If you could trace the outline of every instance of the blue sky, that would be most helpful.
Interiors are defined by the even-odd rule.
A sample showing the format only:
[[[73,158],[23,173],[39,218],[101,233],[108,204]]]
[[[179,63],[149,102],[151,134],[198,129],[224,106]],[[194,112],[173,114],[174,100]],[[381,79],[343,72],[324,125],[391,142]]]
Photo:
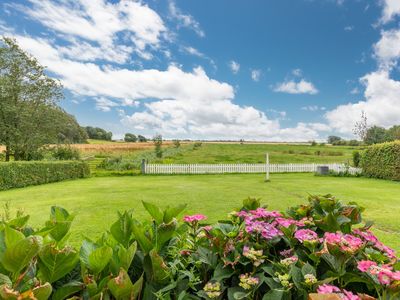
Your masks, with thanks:
[[[39,59],[42,64],[47,66],[50,75],[60,79],[65,88],[65,99],[61,104],[68,112],[74,114],[82,125],[100,126],[112,131],[115,137],[120,137],[127,131],[151,136],[158,133],[170,138],[237,139],[284,141],[322,140],[332,133],[351,139],[354,124],[364,110],[371,125],[390,126],[400,123],[400,83],[397,63],[400,57],[400,0],[271,0],[267,1],[191,0],[108,1],[104,0],[42,0],[10,1],[4,0],[0,12],[0,34],[15,37],[21,47]]]

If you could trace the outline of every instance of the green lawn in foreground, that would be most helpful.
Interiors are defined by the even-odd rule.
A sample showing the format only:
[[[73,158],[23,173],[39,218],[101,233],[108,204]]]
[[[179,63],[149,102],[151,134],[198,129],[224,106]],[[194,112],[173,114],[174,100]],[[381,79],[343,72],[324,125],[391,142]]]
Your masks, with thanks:
[[[375,232],[389,245],[400,251],[400,182],[360,178],[316,177],[311,174],[272,174],[272,182],[265,183],[263,174],[250,174],[238,175],[199,175],[177,176],[148,176],[92,178],[44,185],[0,192],[0,204],[10,200],[12,209],[22,208],[31,215],[31,222],[35,225],[41,224],[47,219],[51,205],[60,205],[78,214],[73,225],[72,241],[76,242],[81,235],[96,237],[116,220],[116,210],[134,209],[136,217],[143,218],[147,216],[142,207],[141,200],[149,201],[161,206],[172,205],[179,203],[189,203],[186,213],[202,213],[208,216],[210,222],[215,222],[240,205],[243,199],[249,196],[260,197],[264,204],[268,204],[270,209],[284,210],[289,206],[305,202],[308,193],[320,194],[331,193],[346,201],[356,201],[367,208],[364,218],[376,221]]]
[[[252,144],[204,143],[197,149],[183,151],[173,156],[157,161],[164,163],[261,163],[265,163],[265,153],[270,153],[270,163],[313,163],[346,162],[352,160],[352,152],[358,147],[336,146],[320,146],[285,144]]]

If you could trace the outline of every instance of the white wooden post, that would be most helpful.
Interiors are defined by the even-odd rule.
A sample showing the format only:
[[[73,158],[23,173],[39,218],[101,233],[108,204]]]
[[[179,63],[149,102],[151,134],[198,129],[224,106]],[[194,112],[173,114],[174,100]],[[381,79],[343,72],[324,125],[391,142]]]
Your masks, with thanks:
[[[269,181],[270,179],[270,175],[269,164],[270,166],[269,159],[269,153],[266,153],[266,181]]]

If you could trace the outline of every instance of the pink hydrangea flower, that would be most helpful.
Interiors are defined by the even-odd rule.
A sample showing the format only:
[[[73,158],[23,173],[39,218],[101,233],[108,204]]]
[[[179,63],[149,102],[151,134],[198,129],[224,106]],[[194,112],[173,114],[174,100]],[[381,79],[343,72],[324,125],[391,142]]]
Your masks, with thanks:
[[[274,221],[280,226],[286,227],[286,228],[294,224],[294,225],[298,225],[298,221],[292,219],[288,219],[279,217],[279,218],[274,219],[276,220]]]
[[[200,214],[195,214],[197,215],[188,215],[184,216],[183,221],[189,223],[199,222],[199,221],[207,219],[208,218],[204,215]]]
[[[294,235],[295,238],[302,243],[303,243],[306,241],[310,241],[310,242],[314,241],[318,241],[318,237],[317,233],[309,229],[299,229],[301,230],[297,230]]]
[[[349,234],[344,234],[340,232],[335,233],[331,233],[327,232],[324,236],[325,241],[328,245],[335,246],[339,247],[340,251],[347,253],[352,253],[350,254],[357,252],[364,244],[364,242],[359,238]]]
[[[322,294],[329,294],[333,293],[340,292],[340,289],[337,287],[332,285],[324,284],[322,285],[320,285],[317,290],[317,293]]]
[[[390,285],[390,284],[392,280],[392,272],[390,270],[386,270],[382,269],[384,270],[379,271],[378,275],[378,279],[381,284],[384,285]]]
[[[269,211],[264,208],[258,208],[255,210],[251,210],[250,212],[254,217],[259,218],[273,218],[282,217],[282,215],[280,212],[274,211]]]
[[[362,272],[366,272],[373,266],[377,266],[376,262],[368,260],[362,260],[357,263],[357,268]]]

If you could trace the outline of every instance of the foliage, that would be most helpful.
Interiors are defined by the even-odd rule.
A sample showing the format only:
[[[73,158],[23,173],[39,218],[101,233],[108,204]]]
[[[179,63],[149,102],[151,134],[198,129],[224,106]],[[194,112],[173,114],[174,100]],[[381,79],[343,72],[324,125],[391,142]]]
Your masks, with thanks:
[[[377,144],[378,143],[382,143],[386,141],[386,129],[382,127],[377,126],[373,126],[369,128],[368,127],[364,141],[367,145]]]
[[[400,141],[393,142],[389,142],[370,146],[365,150],[363,151],[360,163],[362,168],[365,175],[369,177],[396,180],[400,180]]]
[[[14,218],[5,218],[0,228],[0,249],[1,279],[0,294],[3,299],[28,299],[28,295],[40,300],[51,299],[141,299],[145,300],[168,299],[306,299],[309,293],[341,293],[343,299],[360,299],[357,295],[368,295],[382,299],[398,297],[400,286],[400,272],[398,268],[398,259],[392,250],[380,242],[371,232],[369,222],[361,228],[363,208],[354,203],[344,204],[330,195],[320,196],[310,196],[308,204],[290,208],[284,213],[266,210],[258,199],[248,198],[243,203],[243,207],[231,213],[229,218],[211,226],[205,223],[206,216],[198,214],[185,216],[182,223],[176,219],[186,206],[167,207],[163,210],[149,202],[143,202],[144,207],[151,217],[151,221],[142,223],[135,218],[130,210],[120,213],[108,231],[95,240],[83,239],[79,251],[67,245],[68,233],[75,215],[59,207],[52,207],[50,218],[42,229],[35,230],[27,225],[30,216],[19,214]]]
[[[40,147],[57,139],[59,131],[60,124],[63,120],[58,118],[62,113],[60,109],[57,105],[58,100],[62,97],[62,88],[59,82],[46,76],[44,67],[41,66],[36,59],[30,56],[17,45],[15,40],[7,38],[3,38],[0,42],[0,91],[0,143],[6,146],[6,160],[8,161],[13,154],[15,160],[27,160],[31,159],[31,153],[37,152]]]
[[[178,139],[174,139],[176,140],[173,140],[173,143],[175,148],[179,148],[181,145],[180,141]]]
[[[72,144],[87,143],[88,136],[86,130],[80,126],[75,117],[71,115],[60,109],[57,109],[55,112],[56,116],[55,117],[59,124],[58,127],[58,140],[54,142]]]
[[[334,144],[334,143],[342,140],[342,138],[338,136],[329,136],[327,140],[328,144]]]
[[[78,149],[73,148],[69,145],[59,145],[51,149],[51,154],[54,159],[59,160],[79,160],[80,158],[80,153]]]
[[[363,111],[361,111],[361,115],[360,120],[356,122],[353,129],[353,133],[357,136],[358,136],[360,140],[365,141],[368,129],[369,128],[367,120],[367,116],[365,112]]]
[[[356,150],[354,151],[353,151],[352,155],[353,163],[354,167],[359,167],[361,158],[361,154],[360,151]]]
[[[124,139],[125,142],[136,142],[138,138],[136,137],[137,136],[131,133],[126,133]]]
[[[201,147],[202,146],[202,142],[195,142],[193,145],[193,150],[195,150]]]
[[[47,161],[42,161],[38,162],[16,162],[0,163],[0,190],[4,190],[8,189],[28,186],[60,181],[69,179],[82,178],[86,177],[90,175],[89,167],[85,162],[77,161],[67,161],[61,162]]]
[[[112,132],[108,132],[101,128],[88,126],[84,128],[87,134],[90,139],[104,140],[111,141],[112,139]]]
[[[141,142],[147,142],[147,138],[141,135],[138,135],[138,141]]]
[[[130,160],[123,159],[122,156],[118,156],[120,157],[115,157],[105,158],[97,167],[98,169],[111,170],[117,171],[130,170],[134,169],[136,167],[135,163]]]
[[[163,141],[163,140],[161,135],[157,135],[153,137],[153,141],[155,148],[154,150],[157,158],[161,158],[163,155],[162,147]]]

